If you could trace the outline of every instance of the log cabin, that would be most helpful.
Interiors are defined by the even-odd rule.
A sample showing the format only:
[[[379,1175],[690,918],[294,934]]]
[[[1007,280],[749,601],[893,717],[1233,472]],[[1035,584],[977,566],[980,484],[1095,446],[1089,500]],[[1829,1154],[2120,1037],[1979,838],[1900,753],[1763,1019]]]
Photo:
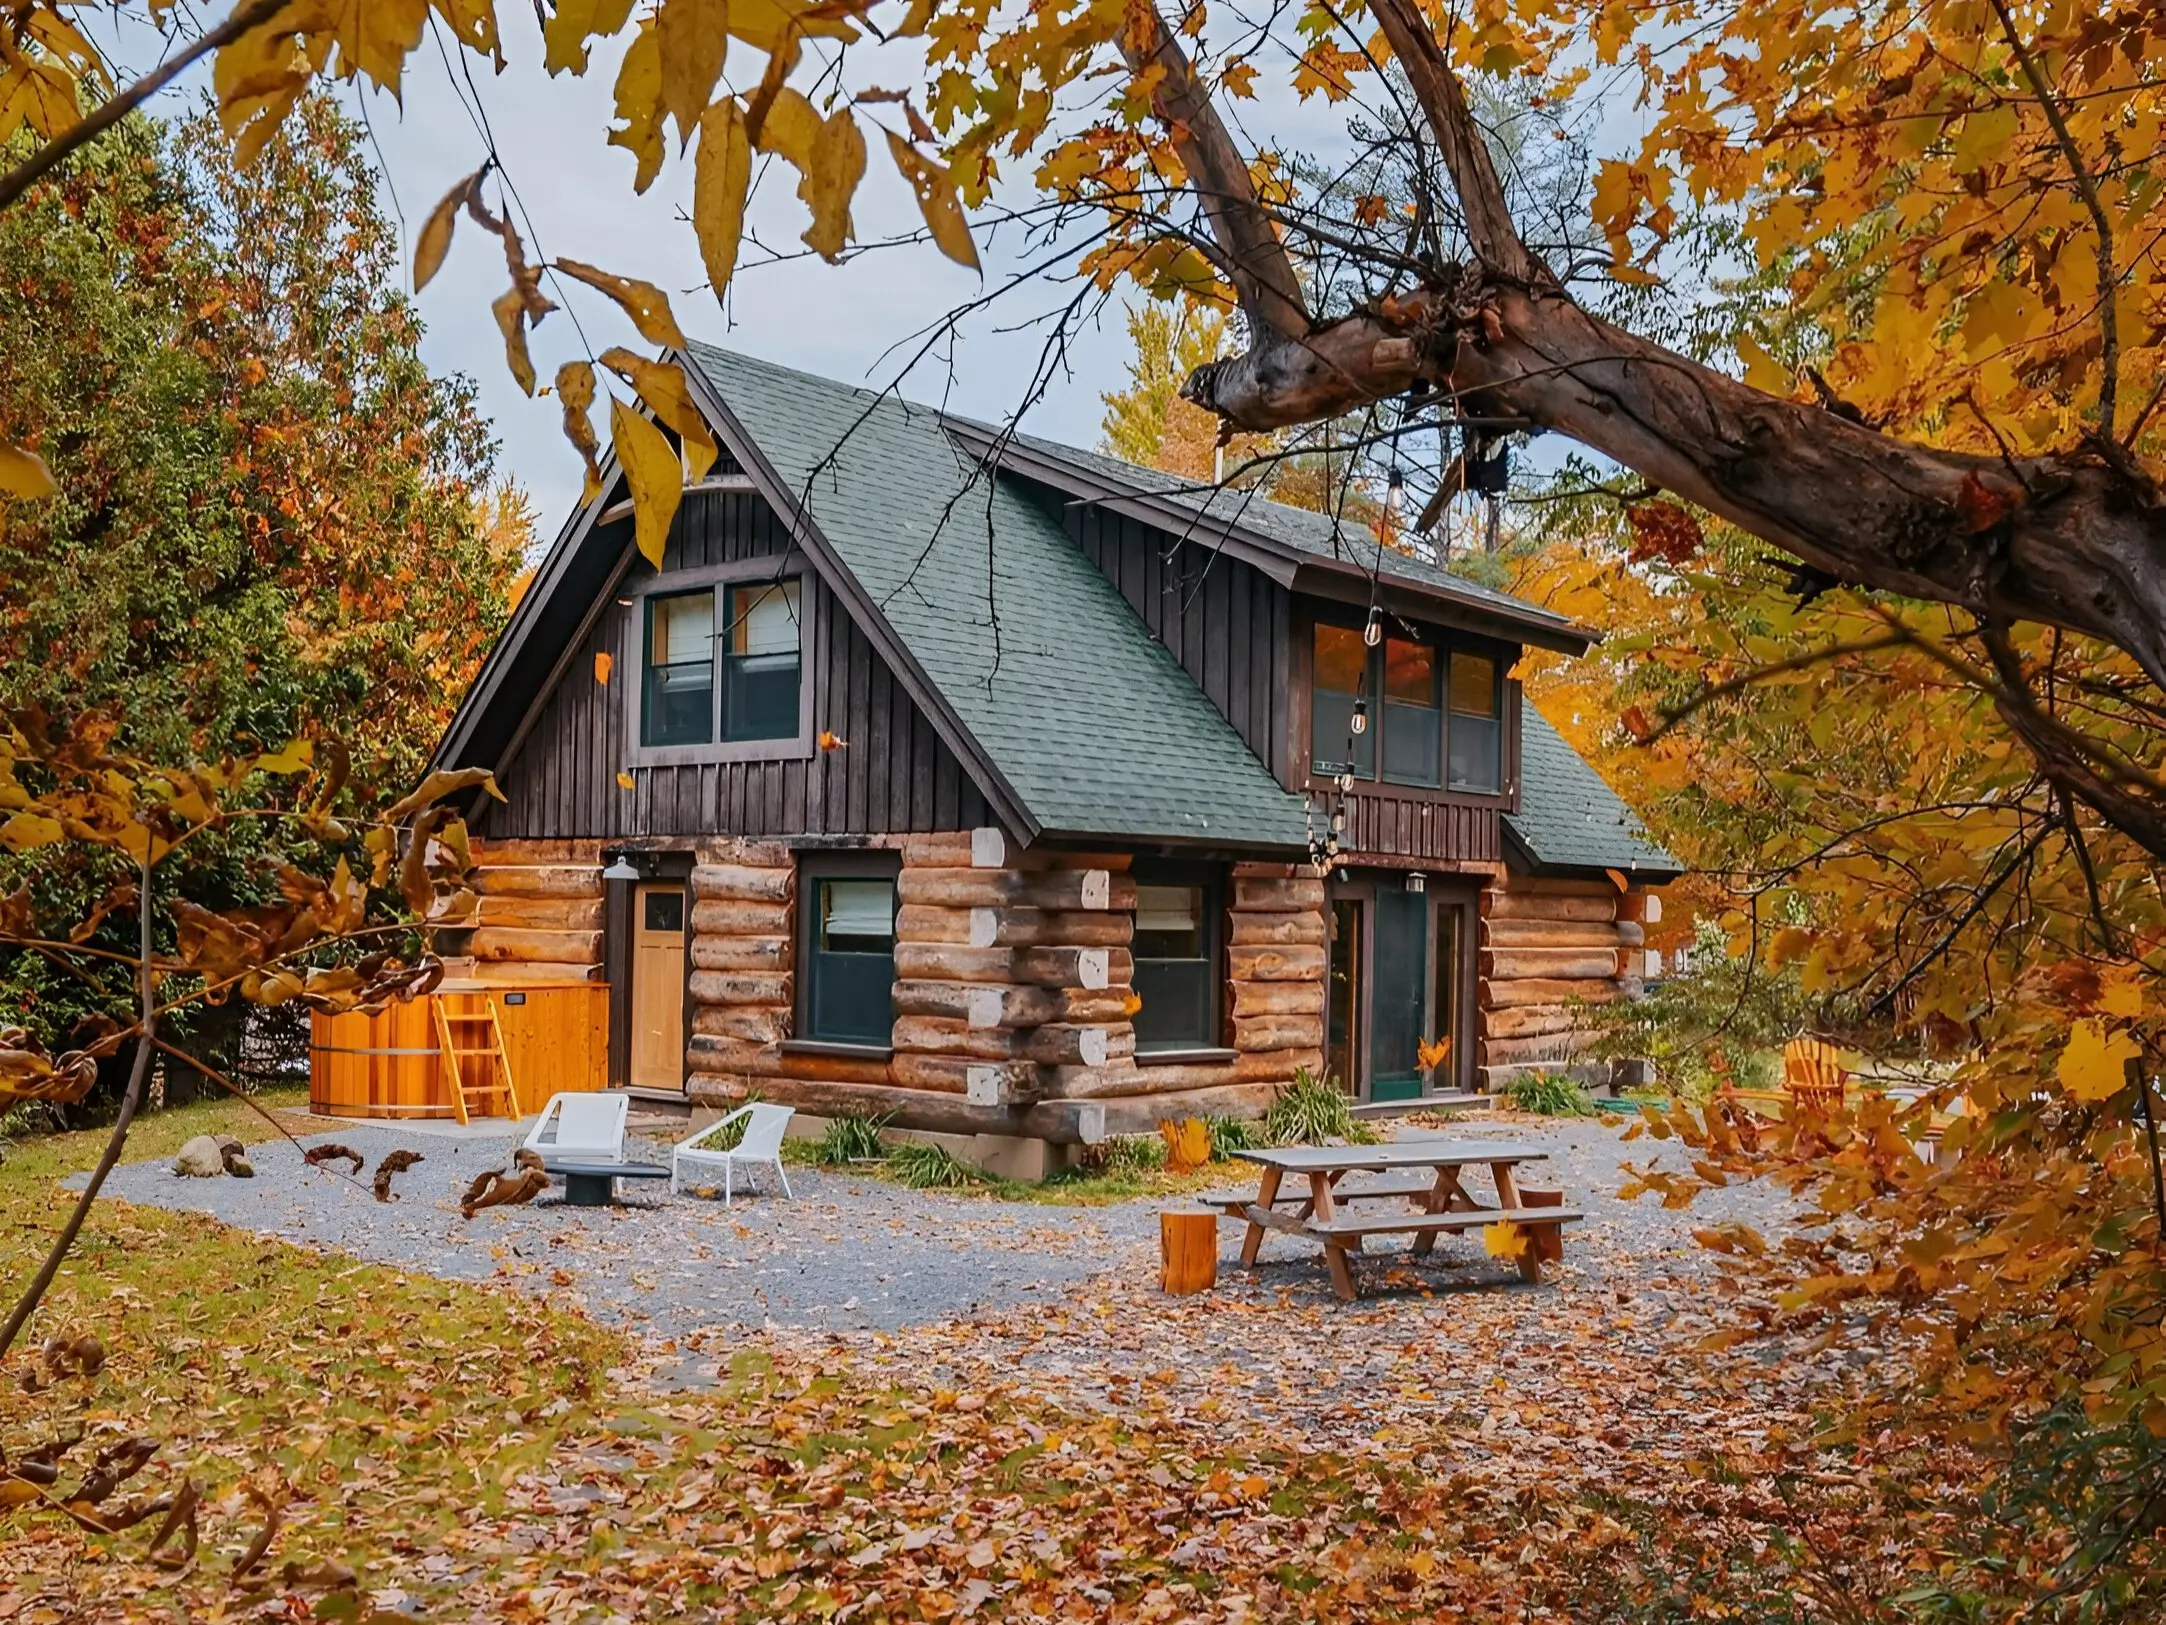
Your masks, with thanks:
[[[631,505],[617,470],[567,521],[440,743],[435,766],[491,768],[503,795],[471,802],[481,908],[464,949],[483,983],[607,984],[609,1085],[704,1105],[759,1097],[1047,1154],[1188,1114],[1256,1114],[1302,1070],[1373,1103],[1493,1090],[1528,1070],[1580,1071],[1591,1007],[1636,993],[1645,922],[1679,867],[1521,694],[1511,672],[1523,648],[1584,652],[1590,634],[1559,616],[1387,547],[1364,527],[1027,437],[696,343],[679,353],[722,456],[683,496],[658,569],[635,549]]]

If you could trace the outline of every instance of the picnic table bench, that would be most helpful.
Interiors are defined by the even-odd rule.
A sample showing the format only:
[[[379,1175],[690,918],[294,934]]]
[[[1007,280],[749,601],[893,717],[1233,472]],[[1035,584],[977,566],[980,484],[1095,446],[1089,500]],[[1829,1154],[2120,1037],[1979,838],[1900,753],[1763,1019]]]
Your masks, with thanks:
[[[1242,1264],[1254,1267],[1267,1229],[1306,1235],[1321,1241],[1336,1295],[1351,1302],[1357,1295],[1349,1258],[1369,1235],[1411,1233],[1416,1256],[1432,1252],[1436,1235],[1511,1222],[1533,1233],[1516,1260],[1523,1279],[1538,1285],[1545,1253],[1556,1257],[1556,1249],[1536,1244],[1536,1238],[1558,1236],[1563,1225],[1583,1219],[1582,1212],[1559,1205],[1531,1205],[1522,1201],[1514,1171],[1519,1164],[1546,1156],[1541,1150],[1505,1142],[1423,1138],[1366,1146],[1322,1146],[1240,1151],[1234,1155],[1262,1167],[1259,1188],[1253,1199],[1216,1198],[1213,1204],[1248,1223],[1242,1251]],[[1461,1184],[1461,1171],[1474,1166],[1488,1166],[1498,1196],[1495,1206],[1479,1205]],[[1341,1212],[1345,1204],[1407,1198],[1412,1205],[1397,1213]],[[1356,1172],[1382,1173],[1392,1177],[1343,1190],[1340,1182]],[[1306,1177],[1307,1194],[1280,1192],[1288,1174]]]

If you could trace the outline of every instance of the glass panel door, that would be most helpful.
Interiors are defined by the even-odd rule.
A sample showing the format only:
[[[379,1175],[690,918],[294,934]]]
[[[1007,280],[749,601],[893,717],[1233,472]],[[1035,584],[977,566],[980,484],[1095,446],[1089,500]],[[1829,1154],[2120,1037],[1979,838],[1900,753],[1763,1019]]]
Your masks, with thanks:
[[[1327,993],[1327,1020],[1325,1062],[1327,1077],[1347,1094],[1359,1094],[1359,1021],[1364,956],[1362,905],[1357,899],[1341,897],[1331,903]]]
[[[1379,886],[1373,901],[1369,1012],[1370,1100],[1408,1099],[1425,1092],[1418,1051],[1428,1033],[1429,965],[1429,901],[1426,894]]]

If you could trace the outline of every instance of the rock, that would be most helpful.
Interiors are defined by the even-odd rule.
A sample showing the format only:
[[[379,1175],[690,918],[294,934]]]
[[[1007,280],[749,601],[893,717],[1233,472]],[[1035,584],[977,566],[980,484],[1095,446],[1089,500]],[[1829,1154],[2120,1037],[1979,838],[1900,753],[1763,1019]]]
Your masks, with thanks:
[[[210,1135],[199,1135],[185,1143],[174,1159],[173,1169],[176,1174],[187,1177],[218,1177],[226,1172],[225,1154],[219,1139]]]
[[[252,1178],[255,1171],[245,1152],[242,1142],[230,1136],[218,1136],[218,1144],[225,1171],[233,1177]]]

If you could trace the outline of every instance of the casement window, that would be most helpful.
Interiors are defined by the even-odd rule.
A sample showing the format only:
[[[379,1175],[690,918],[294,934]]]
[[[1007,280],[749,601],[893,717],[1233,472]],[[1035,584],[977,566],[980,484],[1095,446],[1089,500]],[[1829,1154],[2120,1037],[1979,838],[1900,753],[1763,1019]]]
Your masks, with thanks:
[[[1358,628],[1321,622],[1313,628],[1310,701],[1312,774],[1329,779],[1351,772],[1356,779],[1408,787],[1497,795],[1503,786],[1503,668],[1497,657],[1406,637],[1386,636],[1370,648]]]
[[[661,587],[644,596],[638,740],[644,748],[747,746],[800,741],[804,731],[802,595],[799,580],[767,580],[670,590]]]
[[[860,862],[808,860],[800,875],[799,1038],[814,1042],[885,1047],[892,1041],[896,882],[891,866],[881,873]]]
[[[1498,792],[1502,784],[1502,673],[1498,660],[1485,656],[1454,650],[1450,656],[1449,789],[1488,793]]]
[[[1219,942],[1220,884],[1215,874],[1139,868],[1135,927],[1132,940],[1134,987],[1140,1005],[1133,1019],[1138,1054],[1216,1047],[1219,1043]]]

